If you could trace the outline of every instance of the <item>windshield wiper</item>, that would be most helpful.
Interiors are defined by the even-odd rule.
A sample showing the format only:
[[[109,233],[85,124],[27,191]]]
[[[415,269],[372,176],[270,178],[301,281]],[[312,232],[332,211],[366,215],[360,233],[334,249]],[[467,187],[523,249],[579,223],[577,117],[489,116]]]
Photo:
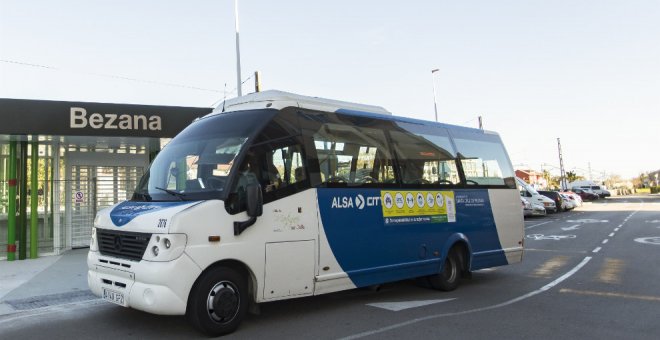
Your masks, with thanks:
[[[179,200],[183,201],[184,199],[182,198],[186,196],[186,194],[173,190],[167,189],[165,188],[155,187],[155,189],[161,190],[173,196],[175,196],[180,199]]]

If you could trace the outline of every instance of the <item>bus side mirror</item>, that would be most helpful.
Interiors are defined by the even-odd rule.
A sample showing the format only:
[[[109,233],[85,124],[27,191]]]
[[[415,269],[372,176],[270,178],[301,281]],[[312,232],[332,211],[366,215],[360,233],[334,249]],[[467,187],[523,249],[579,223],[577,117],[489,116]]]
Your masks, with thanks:
[[[249,218],[247,221],[234,221],[234,235],[237,236],[239,235],[249,227],[253,225],[256,221],[258,216],[261,216],[263,212],[263,198],[260,184],[250,184],[246,186],[246,212]]]
[[[255,218],[261,216],[263,213],[263,199],[261,187],[259,184],[251,184],[246,187],[247,205],[247,215],[252,218],[253,217]]]

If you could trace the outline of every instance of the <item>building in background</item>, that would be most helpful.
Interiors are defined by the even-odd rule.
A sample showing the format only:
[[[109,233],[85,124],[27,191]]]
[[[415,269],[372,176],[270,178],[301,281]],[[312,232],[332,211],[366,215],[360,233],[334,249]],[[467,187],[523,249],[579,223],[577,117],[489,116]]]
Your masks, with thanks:
[[[516,176],[522,179],[536,189],[543,188],[547,188],[548,186],[547,180],[544,178],[542,173],[537,172],[533,170],[515,170]]]
[[[150,161],[168,141],[195,119],[211,112],[211,108],[158,106],[76,102],[6,99],[0,99],[0,218],[0,259],[7,258],[7,253],[24,254],[29,253],[31,232],[37,235],[38,255],[58,254],[67,249],[89,246],[92,225],[97,211],[130,197],[140,177],[146,170]],[[9,202],[13,199],[16,203],[15,243],[9,244]],[[31,197],[37,198],[36,213],[31,210]],[[33,179],[36,179],[37,194],[32,196]],[[10,197],[9,192],[13,184],[16,191],[16,197]],[[12,167],[16,169],[16,181],[9,175]],[[30,219],[36,215],[36,228],[31,227]]]

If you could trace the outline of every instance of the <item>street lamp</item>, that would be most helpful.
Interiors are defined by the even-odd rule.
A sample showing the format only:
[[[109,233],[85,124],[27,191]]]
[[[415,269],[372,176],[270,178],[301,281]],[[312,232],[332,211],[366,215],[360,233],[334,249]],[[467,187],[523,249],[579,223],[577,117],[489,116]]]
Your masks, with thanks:
[[[236,56],[237,78],[237,93],[238,97],[242,97],[242,83],[241,74],[240,55],[239,32],[238,4],[238,0],[235,0],[234,4],[235,10],[235,25],[236,37],[235,41],[236,45]]]
[[[434,74],[440,70],[438,69],[434,69],[431,71],[432,75],[433,93],[434,105],[435,117],[435,121],[438,122],[437,102],[436,98],[436,94],[435,79]]]

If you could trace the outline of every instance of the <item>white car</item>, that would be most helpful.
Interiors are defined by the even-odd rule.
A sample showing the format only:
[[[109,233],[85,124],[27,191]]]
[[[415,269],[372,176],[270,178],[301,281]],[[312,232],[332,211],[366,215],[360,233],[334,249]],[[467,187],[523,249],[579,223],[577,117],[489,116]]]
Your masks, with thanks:
[[[577,203],[574,198],[573,199],[570,195],[563,193],[559,193],[563,200],[562,203],[562,208],[564,211],[571,210],[577,207]]]
[[[536,203],[531,203],[522,197],[521,198],[521,203],[523,211],[523,215],[526,217],[531,216],[545,216],[547,213],[545,208],[542,204]]]
[[[551,199],[538,193],[534,188],[529,185],[523,180],[517,177],[516,178],[517,185],[521,196],[522,197],[532,204],[536,203],[540,204],[544,207],[547,212],[558,212],[559,210],[555,202]]]

